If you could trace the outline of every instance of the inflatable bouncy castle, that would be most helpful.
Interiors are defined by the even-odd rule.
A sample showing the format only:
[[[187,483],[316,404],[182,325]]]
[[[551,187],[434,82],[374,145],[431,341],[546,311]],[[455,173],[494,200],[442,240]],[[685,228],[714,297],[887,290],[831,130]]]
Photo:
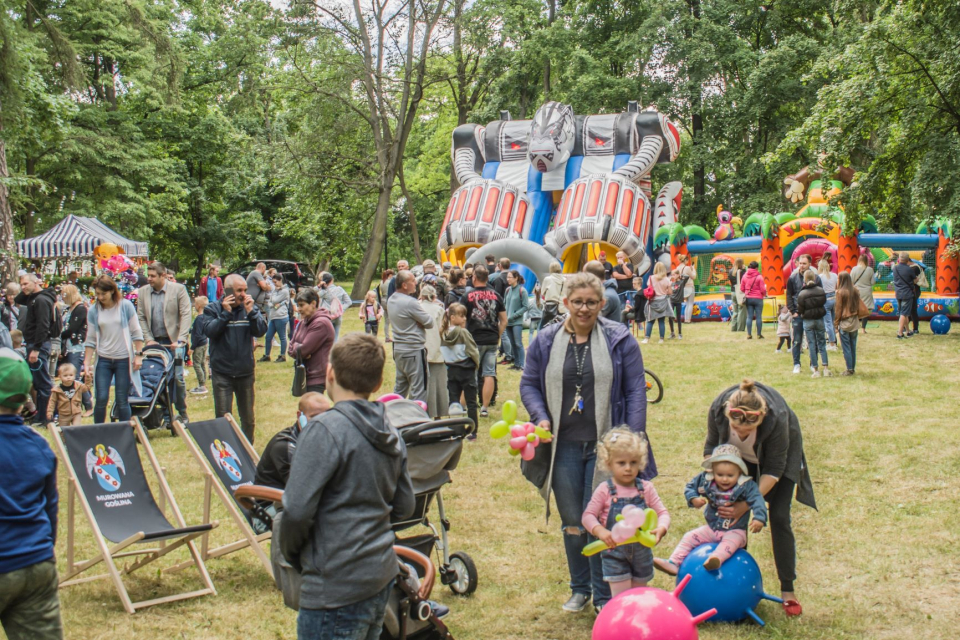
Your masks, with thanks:
[[[680,183],[667,184],[653,204],[649,174],[655,164],[675,161],[680,149],[680,133],[666,117],[653,111],[640,112],[634,102],[623,113],[579,116],[567,105],[549,101],[536,112],[533,120],[512,120],[506,111],[499,120],[484,126],[466,124],[454,130],[452,151],[454,171],[460,187],[454,192],[443,220],[437,249],[440,260],[463,265],[469,250],[497,241],[496,254],[539,272],[533,265],[560,259],[566,272],[577,272],[583,264],[605,252],[611,263],[617,251],[624,251],[635,268],[643,274],[651,265],[651,226],[658,217],[673,222],[677,217],[681,196]]]
[[[754,213],[743,218],[718,206],[718,226],[712,233],[700,226],[680,224],[681,183],[667,182],[653,199],[650,173],[656,164],[674,162],[680,151],[679,131],[666,117],[652,110],[642,111],[631,101],[623,113],[577,116],[569,105],[550,101],[539,108],[532,120],[512,120],[508,111],[486,126],[467,124],[454,129],[451,154],[458,184],[444,215],[437,247],[438,259],[457,265],[480,262],[486,254],[508,258],[523,271],[529,287],[547,272],[551,262],[561,262],[565,274],[580,271],[584,263],[604,256],[611,265],[622,250],[638,275],[649,274],[654,260],[674,269],[681,254],[690,256],[697,271],[694,320],[728,320],[732,294],[728,275],[736,259],[758,262],[769,294],[764,306],[764,320],[772,321],[785,298],[786,281],[793,272],[796,255],[810,254],[815,263],[827,256],[833,271],[852,269],[863,254],[876,272],[873,318],[894,318],[899,315],[892,281],[893,253],[908,251],[912,260],[923,268],[928,284],[917,301],[920,317],[927,318],[940,313],[956,317],[960,312],[960,250],[954,241],[952,225],[946,218],[921,225],[915,234],[882,234],[869,214],[850,235],[844,233],[844,211],[828,202],[853,180],[854,170],[843,166],[828,174],[818,167],[808,167],[784,179],[784,197],[792,203],[806,202],[797,213]]]

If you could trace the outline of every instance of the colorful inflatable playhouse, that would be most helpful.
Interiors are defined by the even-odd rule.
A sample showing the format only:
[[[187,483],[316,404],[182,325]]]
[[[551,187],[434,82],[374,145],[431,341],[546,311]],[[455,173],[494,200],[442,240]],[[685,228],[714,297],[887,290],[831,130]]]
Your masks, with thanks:
[[[921,225],[914,234],[879,234],[875,219],[868,215],[862,220],[856,233],[845,235],[843,209],[830,206],[827,201],[844,187],[844,182],[836,179],[820,180],[818,174],[804,170],[800,175],[813,178],[801,183],[792,176],[786,179],[788,196],[806,192],[806,203],[796,214],[788,212],[777,214],[753,213],[743,221],[742,234],[736,232],[736,227],[718,213],[721,225],[713,235],[696,226],[682,226],[677,221],[658,229],[654,236],[654,252],[676,265],[676,258],[681,252],[693,256],[698,274],[698,288],[693,317],[702,320],[724,320],[729,318],[732,292],[728,275],[736,258],[742,258],[745,265],[757,260],[769,294],[764,309],[764,320],[773,321],[778,305],[785,303],[786,281],[794,271],[794,256],[809,254],[815,265],[826,256],[833,272],[852,269],[863,254],[878,277],[873,285],[875,302],[872,319],[898,318],[899,311],[893,289],[892,268],[896,263],[896,253],[907,251],[912,261],[922,267],[927,282],[917,302],[919,317],[928,319],[939,313],[957,317],[960,312],[958,266],[958,247],[953,241],[952,223],[944,218]]]

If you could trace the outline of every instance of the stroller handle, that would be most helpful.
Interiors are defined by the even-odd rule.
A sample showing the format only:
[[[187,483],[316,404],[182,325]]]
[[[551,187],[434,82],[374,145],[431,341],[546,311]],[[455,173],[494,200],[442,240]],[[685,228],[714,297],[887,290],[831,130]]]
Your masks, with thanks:
[[[421,599],[425,600],[429,598],[435,582],[436,568],[430,559],[416,550],[398,545],[394,545],[393,549],[398,557],[417,565],[423,570],[424,576],[418,594]],[[257,499],[275,502],[282,502],[283,496],[283,491],[275,488],[256,485],[245,485],[235,489],[234,496],[239,504],[244,508],[249,510],[255,507],[253,500]]]
[[[432,421],[413,427],[401,429],[400,433],[405,442],[409,443],[419,437],[422,433],[438,429],[460,427],[464,429],[464,437],[476,431],[476,427],[471,419],[464,417],[459,417]]]
[[[435,582],[436,570],[432,562],[428,557],[413,549],[395,544],[393,548],[398,557],[402,559],[418,565],[423,569],[424,577],[421,583],[418,593],[419,598],[423,600],[428,600]]]
[[[253,500],[257,499],[281,503],[283,498],[283,491],[275,488],[256,485],[245,485],[237,488],[234,493],[234,497],[242,507],[249,510],[255,507]]]

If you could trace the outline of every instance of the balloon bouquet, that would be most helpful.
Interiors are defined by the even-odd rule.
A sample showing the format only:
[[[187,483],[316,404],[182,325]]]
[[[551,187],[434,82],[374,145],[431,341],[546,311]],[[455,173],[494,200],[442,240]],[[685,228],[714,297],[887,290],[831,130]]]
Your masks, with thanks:
[[[103,272],[115,280],[123,296],[134,303],[138,297],[136,285],[138,278],[135,272],[135,263],[122,253],[123,249],[112,243],[103,243],[96,248],[94,255],[98,260],[99,265]]]

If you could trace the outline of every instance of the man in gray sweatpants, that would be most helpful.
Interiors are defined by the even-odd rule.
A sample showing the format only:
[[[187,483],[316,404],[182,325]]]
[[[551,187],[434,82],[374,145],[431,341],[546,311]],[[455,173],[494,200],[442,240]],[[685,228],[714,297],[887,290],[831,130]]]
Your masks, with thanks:
[[[413,295],[416,289],[416,279],[412,272],[402,269],[396,276],[396,292],[388,299],[388,312],[390,324],[393,330],[393,352],[396,370],[396,380],[394,392],[409,399],[426,401],[427,366],[426,359],[426,336],[425,329],[433,327],[433,319],[422,307],[419,302]]]

